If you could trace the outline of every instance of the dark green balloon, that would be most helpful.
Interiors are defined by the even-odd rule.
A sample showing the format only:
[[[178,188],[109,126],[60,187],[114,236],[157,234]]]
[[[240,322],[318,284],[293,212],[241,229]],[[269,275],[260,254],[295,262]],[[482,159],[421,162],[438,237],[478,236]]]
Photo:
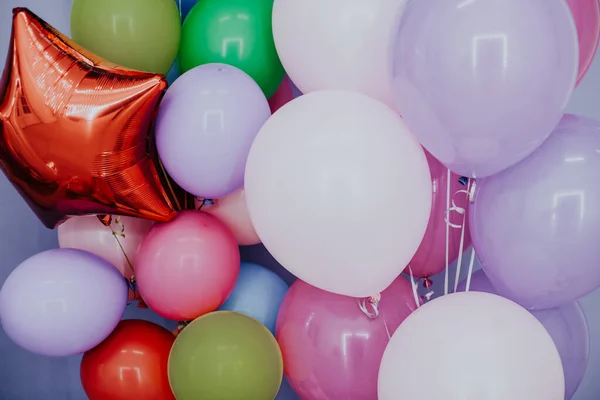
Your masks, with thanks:
[[[183,73],[199,65],[210,63],[222,63],[234,66],[244,71],[258,83],[267,98],[271,97],[280,85],[285,73],[275,48],[272,31],[272,16],[273,0],[199,0],[184,20],[179,51],[179,70]]]
[[[226,311],[218,311],[200,317],[184,328],[177,338],[171,351],[168,364],[169,381],[177,400],[273,400],[276,396],[282,381],[283,371],[282,355],[277,342],[268,329],[260,322],[252,318],[236,312]]]

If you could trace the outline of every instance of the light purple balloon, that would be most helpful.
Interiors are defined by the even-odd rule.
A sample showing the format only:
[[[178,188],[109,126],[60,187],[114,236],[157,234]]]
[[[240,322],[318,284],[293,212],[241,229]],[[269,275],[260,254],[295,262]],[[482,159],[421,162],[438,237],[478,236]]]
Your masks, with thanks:
[[[393,89],[399,111],[410,129],[429,152],[457,174],[480,178],[494,174],[525,158],[545,140],[558,122],[574,87],[578,69],[578,41],[575,23],[565,0],[420,0],[409,2],[401,22],[394,51]]]
[[[49,356],[66,356],[82,353],[96,346],[111,333],[123,315],[127,303],[128,287],[123,277],[117,269],[103,259],[85,251],[73,249],[53,249],[36,254],[23,262],[10,274],[0,290],[0,315],[2,326],[9,337],[20,346],[34,353]]]
[[[476,181],[475,203],[470,206],[470,230],[473,244],[487,276],[501,295],[517,302],[529,309],[542,309],[554,307],[576,300],[600,286],[600,122],[566,114],[557,128],[543,145],[522,162],[494,176]]]
[[[190,70],[179,77],[168,90],[160,105],[156,125],[156,140],[158,152],[164,167],[173,179],[185,190],[198,197],[214,199],[221,198],[243,186],[246,160],[252,143],[261,127],[271,114],[268,102],[259,86],[244,72],[234,67],[223,64],[205,64]]]
[[[559,307],[545,310],[531,311],[532,315],[538,319],[550,334],[559,352],[563,366],[565,377],[565,400],[570,400],[577,390],[587,369],[590,349],[589,344],[589,330],[585,316],[578,302],[571,302]],[[471,291],[483,292],[497,294],[495,289],[490,282],[482,269],[473,273],[470,287]],[[464,280],[459,286],[458,291],[464,291],[466,284]]]

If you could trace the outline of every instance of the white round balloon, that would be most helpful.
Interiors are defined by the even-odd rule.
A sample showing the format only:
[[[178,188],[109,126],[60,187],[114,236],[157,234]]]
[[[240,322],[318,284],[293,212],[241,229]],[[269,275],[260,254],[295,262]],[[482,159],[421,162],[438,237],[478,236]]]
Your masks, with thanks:
[[[391,106],[395,105],[391,89],[391,78],[392,58],[390,54],[391,46],[406,0],[275,0],[273,8],[273,31],[276,48],[281,61],[291,79],[303,93],[331,89],[352,90],[369,95]]]
[[[265,123],[253,144],[246,164],[245,187],[248,207],[253,224],[264,245],[285,268],[309,284],[334,293],[358,297],[371,296],[385,289],[401,272],[417,250],[428,223],[432,197],[430,172],[423,150],[396,113],[384,104],[360,93],[341,91],[321,91],[302,96],[285,105]]]
[[[564,400],[564,378],[561,359],[552,339],[541,323],[526,310],[512,301],[492,294],[476,292],[459,292],[433,300],[412,313],[397,329],[385,350],[379,373],[378,388],[378,400],[416,399],[424,400]]]

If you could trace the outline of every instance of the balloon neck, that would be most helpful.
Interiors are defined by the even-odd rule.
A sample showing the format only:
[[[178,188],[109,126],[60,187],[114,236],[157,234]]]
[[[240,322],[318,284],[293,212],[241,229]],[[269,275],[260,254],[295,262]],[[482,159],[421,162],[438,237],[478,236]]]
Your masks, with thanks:
[[[475,179],[471,179],[471,182],[470,187],[468,193],[468,197],[469,203],[474,203],[475,196],[475,192],[477,184]]]
[[[433,283],[429,278],[423,278],[423,287],[427,289],[430,289],[432,287]]]
[[[180,321],[178,324],[177,328],[173,331],[173,333],[176,337],[180,334],[183,329],[189,325],[190,321]]]
[[[376,294],[378,295],[371,296],[367,298],[357,299],[358,305],[361,311],[370,319],[374,319],[378,317],[380,312],[379,311],[379,305],[381,298],[381,294]]]

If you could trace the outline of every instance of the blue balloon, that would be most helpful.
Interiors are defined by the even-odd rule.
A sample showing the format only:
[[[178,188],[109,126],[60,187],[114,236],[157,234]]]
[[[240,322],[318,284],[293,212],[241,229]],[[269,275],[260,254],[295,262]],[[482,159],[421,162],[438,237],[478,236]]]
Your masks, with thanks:
[[[263,323],[274,335],[277,316],[280,306],[289,287],[282,279],[273,272],[266,268],[253,263],[241,262],[240,273],[235,287],[232,293],[225,303],[219,309],[239,312],[254,318]]]
[[[173,83],[179,76],[178,63],[176,58],[170,70],[167,72],[166,77],[169,86],[173,84]]]
[[[175,0],[179,8],[182,22],[183,22],[185,18],[191,9],[197,2],[199,0]]]

